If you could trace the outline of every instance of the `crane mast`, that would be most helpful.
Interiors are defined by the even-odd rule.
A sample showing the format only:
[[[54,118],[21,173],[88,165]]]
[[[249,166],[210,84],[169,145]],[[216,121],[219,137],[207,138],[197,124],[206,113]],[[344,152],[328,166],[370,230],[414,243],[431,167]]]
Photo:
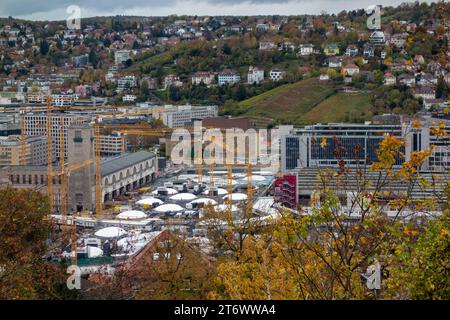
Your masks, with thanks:
[[[52,164],[53,160],[52,137],[52,107],[51,105],[52,101],[51,96],[48,96],[47,99],[47,142],[48,146],[47,147],[47,167],[48,175],[47,192],[49,199],[49,203],[50,211],[53,212],[54,207],[53,203],[54,199],[53,194],[53,171]]]

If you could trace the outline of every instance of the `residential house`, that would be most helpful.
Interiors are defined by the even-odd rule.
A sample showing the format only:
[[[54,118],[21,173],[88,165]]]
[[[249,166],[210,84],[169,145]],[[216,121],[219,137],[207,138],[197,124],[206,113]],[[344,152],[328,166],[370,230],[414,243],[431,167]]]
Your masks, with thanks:
[[[363,48],[363,56],[366,58],[374,57],[374,48],[371,44],[367,43],[366,43]]]
[[[131,75],[123,77],[122,77],[117,80],[117,87],[116,91],[119,92],[120,92],[131,89],[135,87],[136,87],[136,80],[135,76],[129,76]]]
[[[347,46],[346,50],[345,55],[348,56],[354,57],[358,55],[358,47],[356,45],[350,44],[352,45]]]
[[[385,44],[386,40],[385,41],[385,36],[383,32],[384,31],[374,31],[369,37],[370,44],[371,43],[375,45],[381,45]]]
[[[229,69],[225,69],[227,70],[224,70],[218,74],[218,83],[219,85],[232,84],[238,83],[240,80],[240,76],[236,71]]]
[[[429,86],[419,86],[421,87],[416,87],[414,90],[414,96],[417,100],[419,98],[426,99],[433,99],[436,97],[436,93],[434,88]]]
[[[247,83],[250,84],[258,84],[262,81],[264,80],[264,70],[262,69],[256,68],[258,67],[249,66],[249,68],[247,78]]]
[[[279,50],[282,51],[293,51],[295,50],[295,46],[292,42],[284,41],[286,42],[282,42],[279,46]]]
[[[127,94],[123,96],[122,99],[123,102],[134,102],[136,100],[136,96],[131,94]]]
[[[415,85],[415,79],[414,75],[408,74],[409,73],[404,73],[398,77],[397,82],[402,85],[405,85],[410,87],[414,87]]]
[[[416,54],[414,57],[414,62],[417,64],[424,64],[425,62],[425,60],[423,56],[419,54]]]
[[[444,99],[438,99],[432,98],[430,99],[426,98],[424,99],[423,100],[423,105],[426,110],[435,109],[445,109],[447,106],[448,108],[448,101]]]
[[[311,44],[301,44],[299,47],[298,55],[301,56],[308,56],[312,54],[313,54],[314,50],[314,46]]]
[[[261,32],[265,32],[269,31],[270,27],[268,24],[262,23],[260,23],[256,25],[256,31]]]
[[[406,41],[408,37],[408,34],[406,33],[402,33],[400,34],[396,34],[392,35],[389,42],[390,42],[390,44],[398,48],[403,48]]]
[[[384,75],[384,84],[389,86],[391,85],[395,85],[396,83],[396,78],[392,73],[388,72],[387,71]]]
[[[191,77],[191,83],[197,85],[201,84],[202,83],[208,86],[212,84],[214,81],[214,77],[215,77],[213,72],[195,72]]]
[[[278,69],[271,69],[269,75],[271,80],[274,81],[279,81],[283,79],[285,75],[285,72]]]
[[[168,74],[170,75],[165,76],[163,83],[164,90],[172,86],[179,87],[183,86],[182,85],[182,81],[181,83],[179,76],[172,74]]]
[[[354,75],[355,74],[359,73],[359,67],[356,65],[351,63],[346,65],[345,65],[343,69],[343,75],[346,76],[350,76],[350,77]]]
[[[328,58],[328,67],[331,68],[340,68],[342,65],[342,58],[340,57],[335,57],[333,56]]]
[[[276,44],[273,41],[267,40],[263,41],[260,41],[259,48],[259,50],[273,50],[277,49],[277,48]]]
[[[339,46],[338,48],[337,44],[331,43],[333,44],[327,44],[324,49],[324,54],[327,56],[332,56],[339,55]]]
[[[421,86],[428,86],[437,85],[438,79],[436,76],[426,73],[424,74],[420,74],[417,84]]]

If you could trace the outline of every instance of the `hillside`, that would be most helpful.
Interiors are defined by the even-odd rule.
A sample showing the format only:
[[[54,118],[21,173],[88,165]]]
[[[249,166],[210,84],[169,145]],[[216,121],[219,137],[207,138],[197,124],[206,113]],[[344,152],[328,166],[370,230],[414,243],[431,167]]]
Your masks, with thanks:
[[[302,119],[305,123],[315,123],[319,122],[323,123],[336,122],[361,122],[365,120],[370,120],[372,114],[371,109],[370,95],[364,94],[351,94],[339,93],[334,95],[323,101],[303,116]]]
[[[284,85],[266,92],[262,94],[243,101],[239,103],[240,107],[247,109],[245,115],[254,118],[270,118],[283,123],[297,123],[301,122],[301,118],[321,102],[327,98],[335,94],[335,89],[329,85],[312,78],[291,84]]]
[[[334,87],[328,83],[321,82],[312,78],[292,84],[284,85],[259,95],[243,101],[239,103],[239,107],[246,110],[245,115],[262,123],[270,122],[272,118],[275,122],[287,124],[308,124],[320,122],[326,123],[329,122],[352,121],[360,122],[371,118],[371,108],[370,95],[366,94],[353,94],[337,93]]]

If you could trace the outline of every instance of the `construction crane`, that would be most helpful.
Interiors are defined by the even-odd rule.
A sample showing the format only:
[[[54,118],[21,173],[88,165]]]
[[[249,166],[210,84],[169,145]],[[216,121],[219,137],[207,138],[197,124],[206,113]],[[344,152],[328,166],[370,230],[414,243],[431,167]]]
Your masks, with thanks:
[[[20,119],[21,139],[21,157],[22,155],[21,162],[20,160],[21,165],[27,165],[27,147],[26,136],[25,117],[25,112],[24,110],[20,110],[20,116],[19,114]]]
[[[100,126],[98,116],[97,117],[94,126],[95,151],[95,204],[96,214],[100,216],[102,213],[102,196],[101,173],[101,169],[100,146]]]
[[[53,174],[53,170],[52,166],[53,160],[52,137],[52,99],[50,95],[47,98],[47,140],[48,144],[47,149],[47,169],[48,173],[47,186],[47,192],[49,199],[50,212],[53,212]]]

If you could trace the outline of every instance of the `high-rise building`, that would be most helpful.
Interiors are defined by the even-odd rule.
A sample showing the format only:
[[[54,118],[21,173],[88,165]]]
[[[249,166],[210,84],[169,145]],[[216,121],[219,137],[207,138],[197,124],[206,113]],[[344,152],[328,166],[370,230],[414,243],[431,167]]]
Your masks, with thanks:
[[[71,124],[80,123],[88,119],[88,117],[67,113],[52,113],[51,120],[52,118],[52,145],[54,160],[58,160],[60,157],[60,148],[61,130],[64,130],[63,134],[65,141],[65,158],[67,159],[68,155],[67,140],[67,129]],[[25,114],[24,118],[25,122],[25,132],[26,136],[47,136],[47,114],[43,112],[34,113],[30,112]]]

